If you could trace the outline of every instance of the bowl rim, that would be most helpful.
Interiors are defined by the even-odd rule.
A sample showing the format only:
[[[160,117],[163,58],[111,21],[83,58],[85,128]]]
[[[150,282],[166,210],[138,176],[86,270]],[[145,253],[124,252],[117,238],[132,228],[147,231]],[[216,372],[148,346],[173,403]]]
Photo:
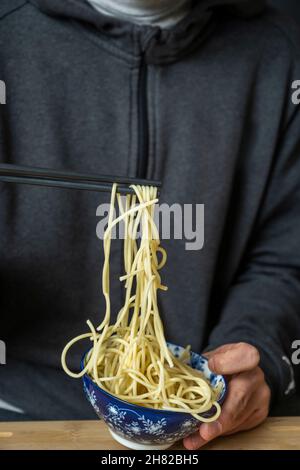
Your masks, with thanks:
[[[121,404],[128,405],[134,408],[148,410],[154,413],[173,415],[176,413],[176,415],[193,417],[190,412],[185,413],[181,412],[179,413],[175,411],[169,410],[157,409],[135,404],[124,400],[117,397],[103,389],[89,376],[86,372],[82,377],[82,379],[86,378],[94,387],[106,396],[115,400],[118,400]],[[221,377],[224,387],[222,396],[216,401],[220,406],[224,401],[228,391],[228,386],[226,378],[220,374],[213,374],[218,377]],[[80,362],[80,368],[81,372],[84,368],[85,359],[88,353],[92,348],[89,348],[83,355]],[[207,363],[208,359],[201,354],[190,351],[194,354],[198,356],[202,359]],[[168,342],[168,344],[176,347],[177,345]],[[202,413],[204,414],[209,412],[212,407],[210,409]],[[183,346],[178,346],[181,348]]]

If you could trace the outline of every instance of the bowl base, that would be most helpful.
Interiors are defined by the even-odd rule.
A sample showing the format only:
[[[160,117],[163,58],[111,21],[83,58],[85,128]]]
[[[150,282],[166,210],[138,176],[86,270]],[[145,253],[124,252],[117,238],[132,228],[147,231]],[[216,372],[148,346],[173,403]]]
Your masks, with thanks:
[[[157,444],[151,445],[134,442],[125,438],[120,436],[110,429],[109,430],[112,436],[117,442],[126,447],[133,450],[164,450],[172,446],[175,443],[161,444]]]

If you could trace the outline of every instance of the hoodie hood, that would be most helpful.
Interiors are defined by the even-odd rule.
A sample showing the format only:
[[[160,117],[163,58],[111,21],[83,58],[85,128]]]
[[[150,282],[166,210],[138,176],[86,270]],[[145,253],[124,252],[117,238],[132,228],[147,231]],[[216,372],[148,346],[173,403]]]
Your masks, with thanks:
[[[190,11],[183,20],[170,29],[162,29],[157,26],[142,26],[109,17],[98,12],[85,0],[30,0],[30,2],[40,9],[45,14],[66,20],[79,22],[83,26],[89,26],[95,29],[105,37],[113,40],[115,44],[133,56],[138,56],[142,55],[148,64],[160,64],[174,62],[198,47],[203,42],[216,26],[220,14],[228,13],[246,18],[250,18],[261,13],[265,7],[265,0],[194,0]]]

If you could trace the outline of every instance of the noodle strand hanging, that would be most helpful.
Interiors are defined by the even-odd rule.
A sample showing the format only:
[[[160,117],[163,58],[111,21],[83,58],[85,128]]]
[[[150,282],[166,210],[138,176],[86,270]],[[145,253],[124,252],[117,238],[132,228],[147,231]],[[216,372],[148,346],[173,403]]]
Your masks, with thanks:
[[[62,367],[70,377],[78,378],[87,373],[98,386],[115,396],[128,402],[142,406],[191,414],[201,421],[209,422],[217,419],[220,413],[220,406],[215,400],[214,391],[198,371],[191,368],[187,363],[189,352],[188,347],[180,360],[174,357],[167,347],[163,326],[159,313],[157,301],[157,291],[168,289],[162,284],[159,272],[166,262],[166,252],[160,245],[158,231],[154,221],[154,209],[157,202],[157,189],[153,187],[132,186],[135,194],[126,196],[125,205],[117,191],[117,186],[114,184],[111,196],[111,203],[107,226],[104,236],[104,263],[102,277],[102,287],[106,305],[104,319],[96,329],[88,319],[87,324],[90,331],[71,340],[65,347],[62,353]],[[125,291],[125,299],[124,304],[117,317],[115,324],[111,324],[110,281],[110,272],[109,268],[112,230],[115,226],[124,221],[124,262],[125,274],[120,277],[120,281],[124,283]],[[70,348],[77,342],[88,338],[94,343],[88,354],[84,369],[78,373],[71,372],[66,363],[66,356]],[[216,412],[213,417],[205,419],[199,415],[210,409],[214,404]],[[120,215],[114,219],[114,208],[117,201]],[[141,235],[138,243],[137,233],[140,228]]]

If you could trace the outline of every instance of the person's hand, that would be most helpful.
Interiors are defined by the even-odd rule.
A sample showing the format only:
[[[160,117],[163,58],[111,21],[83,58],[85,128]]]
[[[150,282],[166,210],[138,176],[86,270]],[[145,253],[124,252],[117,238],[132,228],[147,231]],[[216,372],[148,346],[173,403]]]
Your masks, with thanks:
[[[203,446],[208,442],[221,435],[227,435],[250,429],[258,425],[265,420],[268,415],[271,395],[270,389],[265,380],[263,371],[258,366],[260,359],[259,353],[257,349],[251,345],[246,343],[237,343],[222,346],[213,351],[204,354],[209,360],[208,364],[210,369],[215,373],[227,376],[228,384],[228,393],[222,408],[221,414],[217,421],[210,423],[203,423],[197,432],[190,436],[184,439],[184,446],[189,450],[195,450]]]

